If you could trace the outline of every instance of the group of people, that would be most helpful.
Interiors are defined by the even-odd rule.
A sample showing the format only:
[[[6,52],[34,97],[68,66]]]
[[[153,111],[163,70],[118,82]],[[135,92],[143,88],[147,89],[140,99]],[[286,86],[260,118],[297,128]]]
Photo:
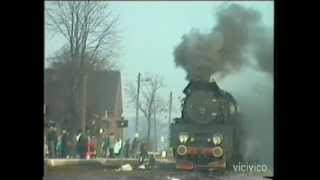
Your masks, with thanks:
[[[58,133],[57,129],[54,127],[50,127],[47,133],[46,134],[44,141],[45,141],[45,156],[51,158],[66,158],[75,154],[73,144],[71,143],[71,139],[70,134],[66,130],[62,130],[61,133]]]
[[[137,158],[138,154],[140,150],[138,137],[135,137],[131,143],[129,138],[124,142],[112,132],[108,133],[101,130],[98,135],[92,135],[88,132],[83,132],[80,130],[73,136],[68,132],[66,130],[62,130],[60,134],[55,127],[50,127],[46,134],[45,141],[45,156],[49,158],[79,158],[83,159],[100,158],[113,158],[117,157],[122,156],[126,158]]]

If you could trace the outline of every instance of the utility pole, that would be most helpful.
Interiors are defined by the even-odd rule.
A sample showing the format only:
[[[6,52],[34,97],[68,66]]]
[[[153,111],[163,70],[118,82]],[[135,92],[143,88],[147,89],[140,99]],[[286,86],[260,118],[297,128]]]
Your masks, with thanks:
[[[172,107],[172,92],[170,92],[169,103],[169,117],[168,122],[170,126],[171,121],[171,117]]]
[[[171,120],[172,106],[172,91],[170,92],[169,101],[169,111],[168,126],[168,136],[167,140],[169,141],[170,137],[170,128]],[[168,143],[168,148],[170,146]]]
[[[153,104],[154,116],[154,128],[155,142],[155,150],[157,153],[158,147],[158,139],[157,126],[156,111],[156,104],[155,100]],[[155,96],[154,98],[156,98]]]
[[[140,78],[141,74],[139,71],[138,75],[137,84],[137,90],[136,105],[136,116],[135,129],[135,133],[138,133],[138,129],[139,113],[139,102],[140,86]]]
[[[86,108],[87,92],[87,76],[86,74],[83,78],[82,86],[83,84],[82,91],[82,105],[81,110],[82,108],[81,113],[81,130],[82,128],[83,132],[85,132],[86,126]]]

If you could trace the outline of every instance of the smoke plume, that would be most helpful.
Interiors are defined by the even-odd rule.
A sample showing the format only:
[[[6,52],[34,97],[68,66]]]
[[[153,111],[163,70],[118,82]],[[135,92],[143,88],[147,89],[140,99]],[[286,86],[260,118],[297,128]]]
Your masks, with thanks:
[[[273,75],[273,33],[267,29],[262,22],[262,18],[260,13],[253,9],[243,7],[239,5],[233,4],[222,9],[216,13],[217,24],[210,33],[206,34],[200,33],[197,29],[192,29],[190,33],[183,36],[182,41],[176,48],[174,51],[175,63],[177,67],[182,67],[187,73],[187,79],[208,81],[211,75],[215,74],[219,77],[224,77],[232,73],[240,70],[243,66],[252,64],[251,58],[254,60],[258,70],[261,71],[267,72]]]
[[[245,161],[253,161],[267,164],[268,168],[272,169],[273,165],[273,106],[274,108],[273,99],[273,78],[267,74],[251,68],[244,68],[241,72],[230,75],[219,82],[219,86],[232,94],[235,98],[239,106],[242,117],[241,119],[245,133],[245,137],[241,141],[241,151]]]
[[[209,33],[205,34],[193,28],[190,33],[184,35],[181,42],[174,51],[175,62],[176,66],[184,69],[187,73],[187,80],[195,80],[208,81],[213,73],[220,81],[219,85],[235,96],[244,117],[244,127],[248,137],[243,143],[243,153],[245,160],[258,160],[268,164],[271,169],[273,165],[273,71],[273,31],[263,24],[261,15],[258,11],[238,5],[233,4],[223,8],[216,13],[216,24]]]

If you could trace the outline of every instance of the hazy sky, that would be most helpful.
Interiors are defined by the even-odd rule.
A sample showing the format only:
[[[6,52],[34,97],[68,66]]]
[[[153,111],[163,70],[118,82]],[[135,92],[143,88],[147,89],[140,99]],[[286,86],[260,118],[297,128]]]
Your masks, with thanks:
[[[181,69],[176,68],[174,63],[173,54],[174,49],[181,41],[182,35],[189,32],[193,28],[197,28],[202,32],[209,32],[215,24],[215,17],[213,16],[216,11],[223,2],[202,1],[192,2],[188,1],[182,2],[168,2],[164,1],[158,2],[119,1],[115,2],[110,2],[110,7],[114,14],[120,16],[119,26],[118,28],[121,32],[121,54],[118,60],[121,65],[122,83],[123,89],[129,81],[136,81],[138,72],[141,72],[143,77],[143,73],[150,72],[158,74],[163,77],[167,87],[161,90],[161,94],[165,97],[169,97],[169,92],[173,91],[175,107],[179,110],[180,104],[178,100],[178,96],[183,96],[182,91],[188,82],[185,79],[185,72]],[[268,26],[273,27],[273,2],[264,1],[256,2],[242,2],[235,2],[241,4],[247,7],[252,7],[262,13],[264,23]],[[54,36],[46,31],[45,42],[45,56],[47,57],[51,55],[65,43],[64,39],[56,35]],[[260,78],[266,78],[260,73],[253,73],[249,70],[242,72],[243,76],[247,76],[246,84],[251,81],[256,81]],[[218,84],[232,92],[232,87],[237,81],[237,76],[233,76]],[[134,115],[134,109],[124,106],[124,115],[128,117]],[[124,91],[123,99],[126,103],[127,97]],[[181,114],[177,111],[177,115]]]

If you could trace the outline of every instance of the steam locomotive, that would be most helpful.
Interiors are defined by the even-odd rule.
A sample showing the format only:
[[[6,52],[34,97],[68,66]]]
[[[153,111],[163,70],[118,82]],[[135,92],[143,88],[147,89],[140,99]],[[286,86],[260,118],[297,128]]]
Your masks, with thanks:
[[[170,147],[172,148],[176,163],[176,168],[180,170],[188,170],[205,169],[211,171],[226,170],[232,162],[241,159],[240,147],[241,139],[243,136],[243,131],[241,123],[240,109],[236,101],[231,94],[219,88],[216,82],[189,81],[189,83],[183,91],[185,97],[182,103],[182,113],[180,118],[175,118],[173,123],[170,124]]]

